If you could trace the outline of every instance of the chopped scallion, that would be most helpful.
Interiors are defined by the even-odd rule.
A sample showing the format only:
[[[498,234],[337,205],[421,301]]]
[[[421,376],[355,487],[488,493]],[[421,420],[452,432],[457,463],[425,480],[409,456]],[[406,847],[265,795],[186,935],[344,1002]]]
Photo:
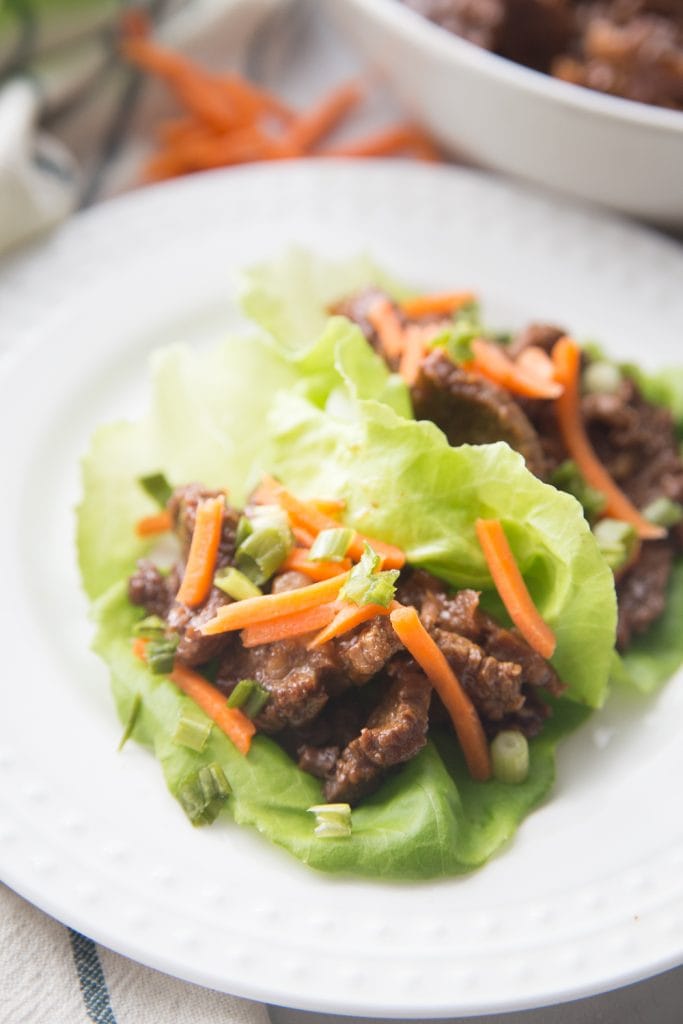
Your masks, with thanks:
[[[222,768],[217,762],[212,762],[186,777],[181,784],[178,791],[178,799],[193,825],[211,824],[217,817],[231,792],[230,788]]]
[[[267,528],[273,528],[288,533],[290,529],[290,525],[288,513],[280,505],[274,504],[268,505],[259,505],[255,506],[250,510],[249,517],[250,524],[252,528],[252,532],[261,530]]]
[[[249,519],[244,515],[239,517],[235,535],[235,549],[239,548],[241,545],[253,531],[253,527]]]
[[[309,554],[309,561],[331,561],[336,562],[340,561],[345,557],[354,535],[354,531],[349,528],[341,527],[322,530],[316,537]]]
[[[358,564],[354,566],[347,581],[339,592],[339,597],[360,606],[371,604],[377,604],[387,608],[395,594],[395,582],[400,574],[399,570],[377,571],[381,559],[366,542],[363,554]]]
[[[675,526],[683,519],[683,506],[679,503],[663,496],[648,504],[643,510],[643,514],[646,519],[654,524],[668,528]]]
[[[630,558],[637,542],[637,536],[633,526],[621,520],[610,518],[604,518],[594,526],[593,532],[601,552],[610,567],[614,571],[622,567]]]
[[[236,560],[237,568],[255,584],[259,586],[267,582],[270,578],[279,568],[286,558],[291,548],[291,534],[289,530],[269,526],[262,529],[255,530],[239,547],[236,554]]]
[[[313,833],[320,838],[330,839],[337,838],[347,838],[351,836],[352,829],[351,814],[351,806],[347,803],[340,803],[336,804],[327,804],[311,806],[306,810],[316,816],[316,826]]]
[[[136,693],[132,703],[131,708],[125,728],[117,749],[120,752],[128,740],[131,736],[134,729],[142,707],[142,697],[140,693]]]
[[[138,478],[138,483],[149,496],[161,507],[165,507],[173,492],[173,490],[163,473],[158,472]]]
[[[154,615],[150,615],[138,621],[133,627],[132,632],[134,636],[149,639],[157,639],[164,636],[166,629],[166,624],[164,620],[158,616]]]
[[[502,730],[494,739],[491,745],[491,756],[493,775],[498,781],[506,783],[517,784],[524,782],[528,776],[529,768],[529,748],[527,739],[522,733],[516,730]]]
[[[262,590],[244,574],[234,567],[227,567],[217,571],[214,577],[214,585],[236,601],[244,600],[251,597],[262,596]]]
[[[184,709],[179,716],[175,731],[172,738],[173,742],[198,752],[203,750],[208,740],[212,727],[212,721],[198,709],[190,706]]]
[[[254,680],[244,679],[239,681],[228,699],[228,707],[239,708],[247,717],[254,719],[264,707],[269,698],[269,692]]]
[[[180,638],[177,634],[173,634],[156,640],[151,640],[147,646],[146,653],[146,663],[154,674],[165,674],[172,671],[176,649],[178,645]]]
[[[622,384],[622,374],[618,366],[603,359],[590,362],[582,373],[582,385],[584,392],[595,394],[617,394]]]

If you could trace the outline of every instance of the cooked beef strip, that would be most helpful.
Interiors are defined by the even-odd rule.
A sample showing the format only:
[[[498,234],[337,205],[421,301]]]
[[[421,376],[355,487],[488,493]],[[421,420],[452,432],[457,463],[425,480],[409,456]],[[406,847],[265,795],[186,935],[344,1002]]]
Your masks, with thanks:
[[[555,344],[567,332],[561,328],[553,325],[542,323],[531,323],[514,335],[508,348],[508,353],[514,359],[525,349],[531,346],[542,348],[549,356]]]
[[[325,782],[324,793],[326,801],[354,803],[374,789],[385,776],[387,769],[410,760],[426,745],[431,686],[424,674],[410,661],[401,661],[394,664],[394,678],[386,693],[372,712],[359,736],[345,747],[335,765],[333,775]]]
[[[435,349],[423,360],[416,382],[410,391],[416,418],[430,420],[442,429],[451,444],[455,446],[463,443],[480,444],[503,440],[523,455],[529,469],[537,475],[543,476],[545,469],[542,447],[536,431],[519,405],[508,392],[478,375],[464,370],[458,366],[440,349]]]
[[[386,358],[378,336],[368,317],[371,308],[378,300],[383,299],[393,302],[390,296],[378,287],[371,286],[354,293],[332,305],[328,311],[332,314],[344,316],[357,324],[373,348]],[[399,309],[395,306],[397,314],[402,321],[403,319]]]
[[[178,578],[175,572],[165,577],[152,562],[146,559],[138,560],[136,571],[130,576],[128,583],[128,593],[129,599],[133,604],[144,607],[149,615],[156,615],[165,620],[173,601],[178,587]]]
[[[228,633],[205,636],[200,630],[210,619],[214,618],[219,608],[231,602],[231,598],[213,586],[207,599],[199,608],[193,610],[175,601],[168,614],[167,620],[169,629],[180,634],[180,639],[176,652],[176,658],[184,664],[191,667],[203,664],[223,654],[234,642],[234,634]]]
[[[432,630],[431,634],[444,654],[482,718],[499,721],[509,714],[520,710],[524,703],[522,692],[522,670],[520,664],[499,660],[485,654],[483,649],[476,643],[460,635],[437,627]]]
[[[380,616],[343,635],[334,642],[336,655],[346,682],[357,686],[365,683],[380,671],[393,655],[403,648],[387,616]]]
[[[617,646],[622,651],[627,649],[633,637],[645,631],[663,613],[666,603],[667,589],[673,561],[672,544],[665,542],[643,542],[639,559],[617,580],[618,610]]]

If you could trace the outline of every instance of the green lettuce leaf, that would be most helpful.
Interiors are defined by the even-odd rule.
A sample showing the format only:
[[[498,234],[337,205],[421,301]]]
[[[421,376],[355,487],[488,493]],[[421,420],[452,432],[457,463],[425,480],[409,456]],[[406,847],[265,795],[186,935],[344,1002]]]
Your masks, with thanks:
[[[402,419],[386,407],[372,401],[359,401],[357,417],[341,422],[298,396],[279,394],[271,415],[274,470],[298,495],[326,494],[346,500],[349,523],[363,532],[400,546],[411,564],[425,568],[455,586],[469,586],[484,591],[484,600],[499,616],[503,615],[474,530],[476,518],[500,518],[536,605],[557,636],[557,649],[553,662],[573,699],[598,707],[606,696],[616,624],[616,602],[612,574],[602,557],[577,500],[540,481],[525,469],[523,458],[504,444],[450,447],[442,433],[433,424]]]

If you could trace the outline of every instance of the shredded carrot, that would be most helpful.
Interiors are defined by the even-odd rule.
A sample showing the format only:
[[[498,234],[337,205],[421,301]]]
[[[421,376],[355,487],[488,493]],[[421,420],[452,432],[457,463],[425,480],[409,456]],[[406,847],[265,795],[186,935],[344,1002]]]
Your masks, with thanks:
[[[429,137],[413,124],[398,124],[382,131],[371,134],[361,139],[326,147],[319,154],[326,157],[348,157],[352,158],[386,156],[399,153],[409,153],[429,162],[437,162],[440,158],[439,151]]]
[[[472,291],[458,291],[454,292],[445,292],[422,295],[404,300],[400,303],[401,310],[408,318],[415,319],[427,316],[451,315],[463,307],[475,301],[476,297]]]
[[[555,399],[562,393],[562,384],[554,379],[548,379],[534,375],[512,361],[499,345],[481,338],[472,340],[471,346],[474,358],[464,366],[473,370],[515,394],[532,398]]]
[[[211,588],[220,541],[225,503],[223,497],[207,498],[198,505],[194,527],[184,575],[176,599],[180,603],[193,607],[200,605],[207,597]]]
[[[172,526],[171,516],[167,510],[162,512],[141,518],[135,525],[135,531],[138,536],[143,537],[151,536],[169,531]]]
[[[254,501],[274,502],[281,505],[289,515],[293,525],[302,527],[311,533],[317,534],[326,529],[336,528],[340,525],[337,520],[321,512],[310,503],[301,501],[270,476],[264,476],[262,483],[253,496]],[[350,559],[357,560],[363,555],[365,542],[369,543],[381,557],[384,568],[402,568],[405,563],[405,553],[395,546],[361,534],[355,531],[347,552]]]
[[[270,621],[283,615],[301,611],[334,601],[349,576],[348,571],[335,577],[293,590],[241,600],[221,607],[214,618],[205,624],[200,631],[205,635],[212,635],[242,629],[260,623]]]
[[[292,533],[299,544],[304,548],[310,548],[313,544],[315,540],[316,534],[302,527],[295,524],[291,524]]]
[[[142,637],[137,637],[132,644],[132,652],[135,657],[142,661],[146,661],[147,653],[147,646],[148,642],[146,638]]]
[[[555,650],[556,640],[554,633],[540,615],[530,595],[505,535],[501,522],[497,520],[477,519],[475,526],[477,537],[498,593],[513,622],[529,645],[546,659],[551,657]]]
[[[563,384],[563,393],[556,402],[555,407],[559,428],[567,450],[588,483],[603,494],[606,500],[604,513],[631,524],[641,539],[660,539],[666,535],[665,529],[649,522],[617,485],[596,455],[585,430],[581,414],[579,389],[581,360],[580,346],[571,338],[563,337],[556,342],[552,353],[556,379]]]
[[[405,342],[398,369],[400,375],[409,387],[415,383],[422,362],[428,350],[429,343],[440,330],[439,325],[426,325],[410,324],[404,330]]]
[[[200,675],[188,668],[176,662],[169,678],[203,710],[228,737],[244,756],[249,752],[251,740],[256,731],[254,724],[239,708],[229,708],[224,694]]]
[[[283,140],[285,145],[300,153],[310,152],[313,146],[335,128],[347,113],[358,105],[363,94],[358,83],[350,82],[336,88],[310,110],[294,119]]]
[[[343,513],[346,507],[346,501],[342,499],[319,499],[315,498],[310,500],[312,505],[324,514],[338,519]]]
[[[271,620],[246,627],[241,633],[241,639],[243,646],[248,648],[306,635],[328,624],[335,616],[337,605],[333,601],[319,606],[280,616]]]
[[[368,319],[378,336],[383,350],[389,359],[396,359],[401,356],[405,343],[404,327],[393,304],[387,298],[381,298],[374,302],[368,313]]]
[[[329,624],[324,627],[308,645],[308,649],[314,649],[334,638],[377,616],[389,614],[389,608],[378,604],[358,605],[349,603],[343,606],[337,613]]]
[[[400,640],[424,671],[446,707],[454,726],[471,776],[478,781],[485,781],[491,774],[490,757],[485,734],[477,712],[441,650],[422,624],[415,608],[411,606],[399,606],[391,612],[390,617],[392,625]]]
[[[542,380],[551,381],[555,379],[555,368],[552,360],[545,350],[539,346],[529,345],[520,352],[515,361],[516,365],[519,369],[537,379]]]
[[[338,562],[332,561],[311,561],[309,557],[310,549],[300,548],[294,548],[282,565],[281,570],[295,571],[307,576],[312,580],[318,581],[328,579],[347,571],[351,568],[351,561],[345,558]]]

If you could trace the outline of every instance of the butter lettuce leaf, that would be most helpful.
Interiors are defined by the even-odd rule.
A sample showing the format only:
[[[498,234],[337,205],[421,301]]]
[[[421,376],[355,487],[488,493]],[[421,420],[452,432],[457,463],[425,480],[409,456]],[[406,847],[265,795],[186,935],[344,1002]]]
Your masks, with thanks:
[[[527,470],[522,457],[503,443],[453,448],[432,423],[407,420],[375,401],[359,401],[355,419],[338,420],[296,395],[279,394],[271,414],[274,471],[301,496],[323,494],[343,498],[347,504],[347,521],[358,530],[402,547],[410,563],[426,569],[455,586],[467,586],[483,591],[483,601],[502,618],[503,614],[474,530],[476,518],[500,518],[537,608],[557,635],[557,649],[552,661],[573,699],[597,708],[605,700],[616,626],[616,599],[612,574],[602,557],[577,500],[540,481]]]

